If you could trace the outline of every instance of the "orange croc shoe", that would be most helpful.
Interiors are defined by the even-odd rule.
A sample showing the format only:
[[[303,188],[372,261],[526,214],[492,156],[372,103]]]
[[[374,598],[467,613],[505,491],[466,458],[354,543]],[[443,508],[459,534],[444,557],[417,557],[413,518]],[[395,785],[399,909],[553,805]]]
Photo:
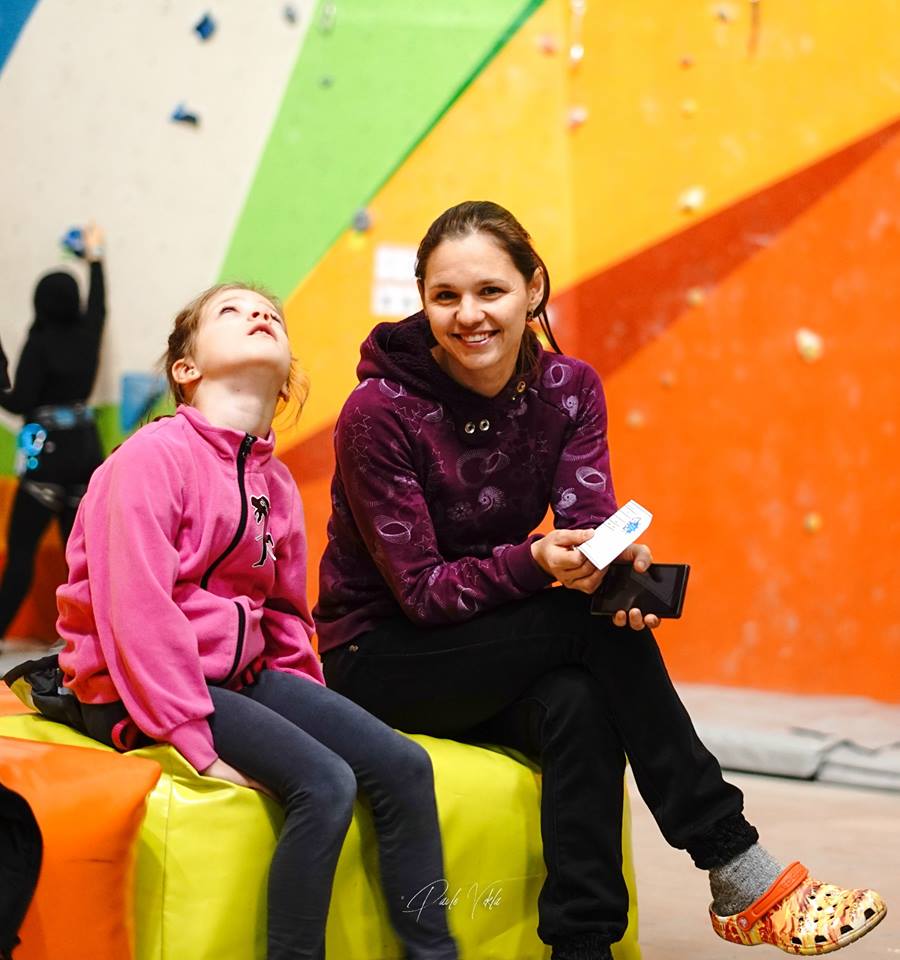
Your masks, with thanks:
[[[881,897],[873,890],[847,890],[809,878],[808,868],[795,861],[781,873],[766,893],[741,913],[729,916],[718,916],[710,906],[710,917],[713,928],[720,937],[730,942],[743,945],[771,944],[788,953],[809,956],[831,952],[851,943],[875,927],[886,916],[887,908]]]

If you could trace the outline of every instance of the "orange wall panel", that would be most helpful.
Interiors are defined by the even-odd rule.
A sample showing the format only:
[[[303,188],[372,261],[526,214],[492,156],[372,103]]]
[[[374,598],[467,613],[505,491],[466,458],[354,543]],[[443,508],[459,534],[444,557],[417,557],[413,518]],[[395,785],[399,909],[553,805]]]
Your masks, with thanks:
[[[900,346],[900,288],[892,280],[900,254],[900,138],[896,133],[869,159],[711,289],[702,304],[689,307],[666,330],[607,378],[613,462],[620,500],[633,496],[657,514],[650,537],[658,559],[694,564],[685,620],[662,631],[671,670],[680,679],[819,693],[863,694],[900,701],[900,573],[891,559],[900,535],[900,481],[897,474],[898,391],[896,369]],[[822,357],[806,363],[798,353],[794,334],[803,326],[823,337]]]

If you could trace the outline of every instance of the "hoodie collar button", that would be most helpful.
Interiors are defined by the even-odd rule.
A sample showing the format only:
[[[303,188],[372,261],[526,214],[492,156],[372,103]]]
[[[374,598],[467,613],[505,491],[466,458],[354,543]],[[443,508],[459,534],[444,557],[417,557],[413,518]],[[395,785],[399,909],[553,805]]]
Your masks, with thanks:
[[[476,427],[474,423],[470,421],[465,424],[464,429],[465,433],[470,435],[475,433]]]
[[[522,394],[525,390],[527,385],[525,380],[519,380],[515,386],[515,390],[516,394]]]
[[[478,427],[481,432],[487,432],[490,428],[490,421],[486,418],[479,421]]]

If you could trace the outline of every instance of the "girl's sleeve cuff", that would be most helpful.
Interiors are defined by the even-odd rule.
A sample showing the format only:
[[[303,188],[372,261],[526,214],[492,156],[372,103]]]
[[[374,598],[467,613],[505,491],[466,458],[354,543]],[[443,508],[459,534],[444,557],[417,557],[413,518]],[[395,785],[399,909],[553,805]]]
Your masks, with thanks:
[[[203,770],[216,760],[218,756],[215,750],[208,721],[205,719],[189,720],[175,728],[168,737],[168,742],[180,752],[185,758],[198,772]]]

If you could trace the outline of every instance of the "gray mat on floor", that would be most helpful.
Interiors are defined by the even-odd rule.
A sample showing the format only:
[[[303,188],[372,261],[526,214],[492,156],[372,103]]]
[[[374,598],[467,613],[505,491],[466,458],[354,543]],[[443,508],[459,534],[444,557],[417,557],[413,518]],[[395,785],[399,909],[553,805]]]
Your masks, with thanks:
[[[861,697],[813,696],[681,683],[677,687],[703,740],[726,769],[900,791],[900,704],[887,704]]]

